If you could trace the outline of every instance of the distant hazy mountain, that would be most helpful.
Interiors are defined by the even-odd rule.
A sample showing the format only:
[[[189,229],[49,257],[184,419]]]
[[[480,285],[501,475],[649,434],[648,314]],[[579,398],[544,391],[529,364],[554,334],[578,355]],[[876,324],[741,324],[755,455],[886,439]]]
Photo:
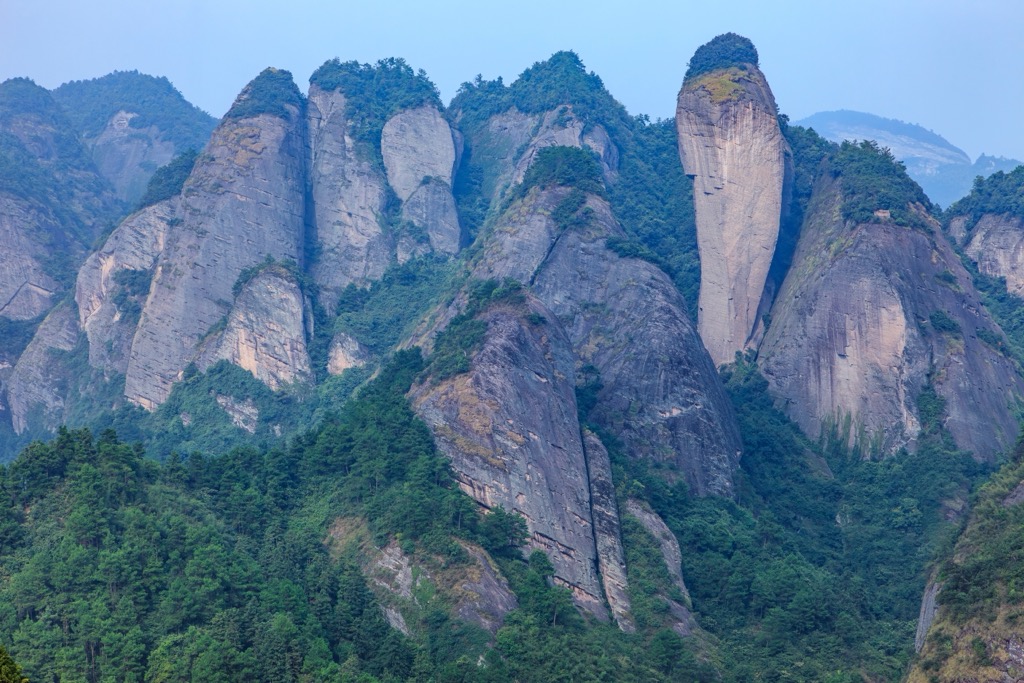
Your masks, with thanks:
[[[973,163],[967,154],[941,136],[918,125],[861,112],[841,110],[817,113],[795,123],[801,126],[814,128],[820,135],[835,142],[870,139],[891,150],[896,158],[904,162],[911,177],[919,183],[933,201],[945,207],[968,193],[976,175],[987,176],[999,170],[1009,171],[1022,163],[1018,160],[983,155]]]

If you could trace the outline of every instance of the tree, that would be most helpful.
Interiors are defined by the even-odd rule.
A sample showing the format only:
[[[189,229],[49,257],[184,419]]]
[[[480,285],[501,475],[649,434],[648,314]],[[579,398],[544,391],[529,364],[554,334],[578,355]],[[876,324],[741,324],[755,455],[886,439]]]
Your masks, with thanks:
[[[3,646],[0,646],[0,683],[29,683],[29,679],[22,676],[20,668]]]

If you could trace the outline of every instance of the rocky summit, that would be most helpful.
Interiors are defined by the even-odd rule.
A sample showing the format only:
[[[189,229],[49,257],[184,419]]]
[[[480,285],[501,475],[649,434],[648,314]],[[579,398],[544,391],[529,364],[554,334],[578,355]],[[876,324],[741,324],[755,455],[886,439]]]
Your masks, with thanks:
[[[558,52],[509,83],[476,77],[446,105],[428,76],[397,57],[370,64],[328,59],[301,90],[289,72],[271,67],[254,76],[219,122],[188,104],[167,80],[125,71],[49,91],[24,78],[0,83],[0,450],[0,664],[10,655],[32,680],[485,681],[597,680],[1002,681],[1021,676],[1019,605],[1020,417],[1024,391],[1024,175],[997,171],[943,212],[888,150],[871,141],[833,143],[781,115],[751,40],[726,33],[699,47],[684,69],[673,121],[630,115],[573,52]]]

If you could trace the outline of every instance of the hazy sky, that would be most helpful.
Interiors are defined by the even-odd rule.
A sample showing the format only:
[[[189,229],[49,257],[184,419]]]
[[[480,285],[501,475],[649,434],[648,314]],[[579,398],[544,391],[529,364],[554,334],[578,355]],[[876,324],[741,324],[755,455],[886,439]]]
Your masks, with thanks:
[[[525,0],[497,2],[458,0],[325,1],[213,0],[0,0],[0,79],[26,75],[45,87],[130,69],[168,77],[190,101],[220,117],[241,88],[267,65],[288,69],[304,91],[311,71],[331,57],[369,62],[388,56],[404,57],[415,69],[424,68],[448,101],[464,80],[502,76],[510,83],[523,69],[561,49],[574,49],[630,112],[659,117],[673,116],[676,95],[689,58],[698,46],[722,32],[733,31],[753,39],[781,111],[795,120],[819,111],[846,108],[918,123],[942,135],[974,157],[982,152],[1024,159],[1024,136],[1021,132],[1024,0],[780,0],[581,2],[573,0]]]

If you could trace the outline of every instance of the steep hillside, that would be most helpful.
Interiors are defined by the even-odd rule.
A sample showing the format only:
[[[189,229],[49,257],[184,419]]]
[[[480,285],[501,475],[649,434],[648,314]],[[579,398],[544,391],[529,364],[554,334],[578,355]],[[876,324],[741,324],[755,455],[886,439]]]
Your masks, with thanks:
[[[1018,431],[1016,406],[1024,388],[1015,363],[1003,351],[1001,330],[985,311],[972,280],[923,204],[927,199],[890,156],[872,143],[845,144],[832,153],[811,197],[794,261],[771,312],[771,324],[759,351],[760,364],[777,395],[785,401],[787,411],[812,439],[833,430],[866,453],[892,453],[901,448],[914,449],[933,396],[942,400],[945,410],[943,422],[959,446],[983,460],[994,461],[1014,443]]]
[[[1014,461],[1006,465],[981,488],[972,506],[971,516],[955,547],[940,567],[935,584],[937,607],[919,644],[919,655],[907,680],[911,683],[951,682],[968,680],[988,683],[1017,680],[1024,674],[1024,640],[1020,624],[1024,611],[1019,587],[1023,578],[1019,557],[1024,548],[1024,465],[1019,446]]]
[[[204,148],[216,124],[215,119],[187,102],[168,80],[131,71],[111,73],[100,78],[66,83],[53,91],[53,97],[61,107],[88,149],[98,170],[114,187],[120,199],[132,205],[141,199],[155,170],[183,152]]]

